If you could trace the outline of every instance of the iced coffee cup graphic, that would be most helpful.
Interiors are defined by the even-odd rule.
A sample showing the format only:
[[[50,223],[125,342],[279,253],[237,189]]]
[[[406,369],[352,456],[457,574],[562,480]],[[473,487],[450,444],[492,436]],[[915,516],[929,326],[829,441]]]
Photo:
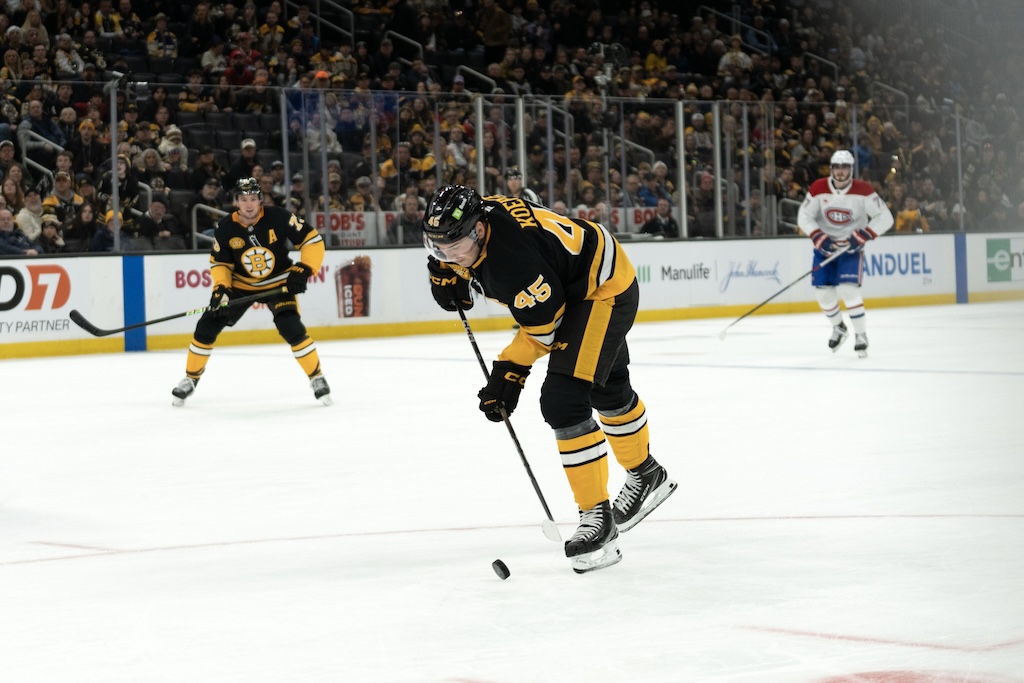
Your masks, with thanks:
[[[367,256],[358,256],[342,265],[335,272],[338,312],[338,318],[368,317],[370,312],[371,259]]]

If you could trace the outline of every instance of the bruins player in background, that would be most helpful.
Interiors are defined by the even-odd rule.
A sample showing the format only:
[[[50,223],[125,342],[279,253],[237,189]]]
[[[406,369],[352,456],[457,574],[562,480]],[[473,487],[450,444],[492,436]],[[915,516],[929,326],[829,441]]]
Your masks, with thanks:
[[[237,180],[233,191],[236,210],[221,219],[216,228],[210,258],[213,287],[209,310],[204,313],[197,324],[186,361],[186,376],[172,391],[174,405],[181,406],[192,393],[204,372],[216,340],[225,327],[234,326],[248,310],[248,306],[227,306],[231,299],[286,286],[288,291],[265,298],[281,337],[289,344],[297,361],[309,378],[314,397],[326,405],[331,405],[330,389],[322,373],[315,343],[309,336],[301,319],[295,295],[306,291],[308,279],[319,270],[325,251],[323,240],[317,231],[283,208],[263,205],[259,183],[254,177]],[[300,261],[293,264],[289,256],[292,245],[300,251]]]
[[[439,189],[429,200],[422,225],[433,297],[444,310],[455,311],[472,307],[470,280],[483,295],[506,305],[520,327],[512,341],[498,356],[486,385],[478,392],[479,407],[491,421],[499,422],[514,411],[533,363],[550,353],[547,372],[540,393],[540,412],[553,431],[562,463],[580,513],[580,526],[565,545],[565,552],[577,574],[609,566],[622,559],[617,544],[618,531],[628,531],[664,501],[678,486],[650,454],[646,408],[631,386],[626,335],[634,323],[640,295],[634,268],[618,243],[601,224],[569,218],[518,198],[499,196],[481,198],[472,188],[450,185]],[[627,474],[625,484],[612,505],[608,491],[608,446]]]

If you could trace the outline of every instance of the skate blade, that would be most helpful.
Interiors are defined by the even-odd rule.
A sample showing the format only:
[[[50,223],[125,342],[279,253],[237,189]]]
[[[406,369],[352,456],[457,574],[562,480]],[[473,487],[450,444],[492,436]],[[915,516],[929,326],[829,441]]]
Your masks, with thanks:
[[[670,496],[675,492],[678,486],[674,480],[668,479],[652,492],[645,501],[639,512],[631,519],[617,526],[620,532],[626,532],[635,526],[653,511]]]
[[[326,394],[318,399],[323,405],[328,406],[333,405],[333,400],[330,394]]]
[[[592,552],[579,555],[569,558],[573,571],[578,574],[583,574],[592,571],[612,566],[622,560],[622,553],[618,546],[617,540],[613,539],[607,543],[601,548]]]
[[[176,397],[172,397],[172,406],[177,407],[182,407],[185,403],[185,399],[180,398]]]
[[[842,337],[842,339],[833,347],[831,347],[831,351],[834,353],[836,352],[842,347],[846,340],[849,335]]]
[[[856,352],[859,358],[865,358],[869,355],[866,349],[861,349],[863,350],[857,350]]]

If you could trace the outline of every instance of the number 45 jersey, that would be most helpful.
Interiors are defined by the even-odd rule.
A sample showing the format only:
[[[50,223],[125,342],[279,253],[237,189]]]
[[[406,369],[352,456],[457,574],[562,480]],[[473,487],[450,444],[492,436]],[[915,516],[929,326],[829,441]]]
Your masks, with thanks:
[[[622,248],[604,226],[594,222],[563,216],[546,208],[515,198],[500,196],[484,197],[486,231],[480,257],[469,269],[451,266],[465,278],[475,278],[485,296],[506,305],[520,328],[514,340],[498,357],[530,367],[537,359],[550,352],[567,307],[585,300],[597,301],[610,299],[626,291],[634,282],[637,273]]]
[[[211,273],[214,282],[245,292],[265,291],[286,284],[289,269],[293,264],[288,252],[294,247],[300,251],[300,260],[316,272],[322,264],[325,248],[322,238],[316,230],[288,211],[279,207],[262,207],[253,225],[247,227],[240,222],[237,210],[221,219],[215,231],[215,241],[210,254]]]

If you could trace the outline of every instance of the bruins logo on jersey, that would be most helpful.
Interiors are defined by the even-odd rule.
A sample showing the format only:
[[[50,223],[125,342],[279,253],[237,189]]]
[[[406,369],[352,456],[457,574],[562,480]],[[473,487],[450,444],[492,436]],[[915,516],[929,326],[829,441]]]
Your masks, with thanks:
[[[245,242],[242,238],[238,237],[232,237],[229,241],[229,246],[233,249],[241,249],[245,246]]]
[[[273,271],[275,263],[275,256],[273,252],[265,247],[260,246],[248,249],[241,255],[240,262],[250,276],[257,278],[262,278],[267,276]]]

